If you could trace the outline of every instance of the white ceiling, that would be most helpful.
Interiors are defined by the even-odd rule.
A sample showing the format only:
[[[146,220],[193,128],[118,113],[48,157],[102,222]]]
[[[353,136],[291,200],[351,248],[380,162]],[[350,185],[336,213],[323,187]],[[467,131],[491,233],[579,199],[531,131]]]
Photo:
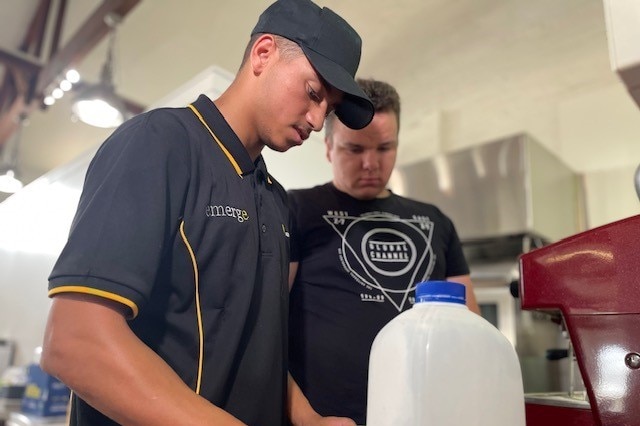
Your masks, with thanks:
[[[449,146],[432,146],[429,151],[436,152],[478,142],[499,132],[528,131],[528,117],[518,119],[518,128],[501,124],[503,117],[517,115],[517,108],[526,102],[546,109],[565,99],[614,85],[622,87],[609,65],[602,0],[362,0],[318,0],[318,4],[329,7],[345,17],[362,35],[364,46],[359,75],[387,80],[396,86],[403,100],[401,139]],[[153,104],[212,63],[235,73],[251,29],[270,0],[143,0],[125,19],[117,32],[116,85],[118,93],[146,105]],[[19,164],[23,177],[28,181],[68,161],[103,140],[110,132],[71,121],[68,99],[64,98],[50,109],[33,113],[21,140]],[[37,0],[0,0],[0,45],[15,48],[22,38]],[[63,44],[100,0],[69,0],[69,12],[62,39]],[[105,55],[105,43],[101,43],[84,61],[79,69],[86,80],[96,80]],[[486,126],[464,132],[473,111],[500,111]],[[446,132],[450,137],[429,141],[435,117],[440,132]]]

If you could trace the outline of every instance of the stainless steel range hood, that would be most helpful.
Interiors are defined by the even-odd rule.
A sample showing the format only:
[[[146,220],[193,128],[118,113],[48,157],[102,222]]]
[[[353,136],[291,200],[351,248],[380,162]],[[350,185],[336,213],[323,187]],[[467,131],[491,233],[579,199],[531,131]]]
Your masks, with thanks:
[[[436,205],[452,219],[463,242],[521,235],[531,235],[552,241],[568,236],[580,231],[584,222],[579,177],[557,157],[525,133],[445,154],[417,163],[397,168],[393,181],[394,192]]]

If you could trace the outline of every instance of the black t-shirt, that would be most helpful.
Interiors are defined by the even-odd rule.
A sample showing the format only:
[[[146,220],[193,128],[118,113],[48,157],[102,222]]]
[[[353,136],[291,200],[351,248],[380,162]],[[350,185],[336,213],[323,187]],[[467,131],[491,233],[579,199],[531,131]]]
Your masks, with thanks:
[[[253,163],[246,150],[211,100],[202,95],[190,108],[161,109],[137,116],[120,127],[102,145],[89,167],[77,212],[72,225],[68,241],[50,275],[49,296],[69,292],[92,294],[120,302],[131,309],[130,327],[141,340],[162,357],[195,392],[250,425],[285,425],[289,240],[288,235],[289,218],[284,189],[268,175],[261,156]],[[72,425],[92,425],[115,424],[81,400],[73,399]]]
[[[418,282],[468,274],[468,269],[454,225],[441,211],[434,206],[395,195],[368,201],[357,200],[328,183],[311,189],[290,191],[289,199],[293,221],[291,250],[292,261],[299,261],[298,274],[290,295],[289,348],[290,372],[314,408],[322,415],[336,415],[350,417],[359,424],[365,424],[368,362],[372,342],[380,329],[401,312],[413,307],[415,287]]]

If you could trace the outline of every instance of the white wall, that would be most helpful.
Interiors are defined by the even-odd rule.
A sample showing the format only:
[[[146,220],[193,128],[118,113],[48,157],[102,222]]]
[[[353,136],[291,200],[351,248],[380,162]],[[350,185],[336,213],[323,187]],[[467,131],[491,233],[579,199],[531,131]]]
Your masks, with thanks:
[[[606,224],[616,220],[635,215],[640,214],[640,202],[634,188],[633,184],[634,174],[637,167],[620,167],[612,169],[591,172],[585,175],[585,183],[588,190],[586,200],[588,216],[588,222],[590,227],[594,227]]]
[[[323,139],[323,135],[319,133],[313,133],[308,140],[304,142],[302,146],[295,147],[284,153],[275,152],[268,149],[263,150],[263,156],[267,165],[269,173],[275,177],[286,189],[290,189],[305,188],[330,181],[332,177],[330,165],[326,159],[325,152],[325,145]]]
[[[93,149],[72,163],[59,170],[55,170],[38,179],[0,204],[0,337],[16,342],[16,364],[21,365],[31,361],[34,348],[41,345],[50,302],[47,296],[48,276],[56,260],[66,241],[70,225],[79,199],[85,172],[94,151]]]

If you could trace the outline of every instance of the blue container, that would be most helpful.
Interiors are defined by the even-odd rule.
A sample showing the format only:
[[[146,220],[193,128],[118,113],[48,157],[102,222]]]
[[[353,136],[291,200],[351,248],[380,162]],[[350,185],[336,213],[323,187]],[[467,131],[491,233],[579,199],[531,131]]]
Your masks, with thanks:
[[[66,414],[70,396],[70,391],[68,387],[56,378],[46,373],[36,364],[30,364],[27,370],[27,382],[21,406],[22,413],[42,417],[55,417],[67,415]]]

